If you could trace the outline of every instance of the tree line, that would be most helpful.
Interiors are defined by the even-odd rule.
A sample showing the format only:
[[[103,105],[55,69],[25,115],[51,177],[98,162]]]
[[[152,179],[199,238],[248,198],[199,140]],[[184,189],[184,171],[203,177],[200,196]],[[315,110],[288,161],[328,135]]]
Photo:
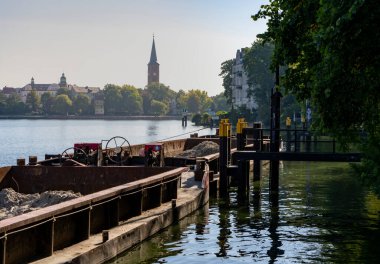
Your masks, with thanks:
[[[123,85],[107,84],[100,92],[104,101],[104,109],[105,115],[153,115],[157,116],[164,115],[181,115],[184,108],[190,113],[203,114],[209,110],[214,111],[223,111],[227,109],[226,98],[221,94],[214,96],[208,96],[207,92],[197,89],[186,91],[180,90],[176,92],[169,87],[161,83],[153,83],[142,89],[127,84]],[[86,94],[76,94],[69,90],[64,88],[60,88],[54,97],[51,93],[47,92],[39,96],[35,91],[31,91],[27,96],[25,104],[21,99],[20,95],[14,94],[7,97],[0,92],[0,114],[7,115],[41,114],[46,115],[94,115],[94,100]]]
[[[263,5],[257,14],[252,16],[253,20],[267,19],[268,30],[258,36],[265,44],[272,43],[274,49],[270,67],[281,66],[285,69],[282,75],[279,88],[284,92],[294,94],[299,101],[309,100],[314,112],[313,127],[334,135],[345,149],[349,149],[353,142],[365,154],[361,166],[356,166],[358,174],[364,182],[368,182],[380,195],[380,77],[380,47],[379,43],[380,35],[379,26],[380,6],[376,0],[352,0],[342,1],[336,0],[324,1],[316,0],[294,1],[270,0],[269,5]]]

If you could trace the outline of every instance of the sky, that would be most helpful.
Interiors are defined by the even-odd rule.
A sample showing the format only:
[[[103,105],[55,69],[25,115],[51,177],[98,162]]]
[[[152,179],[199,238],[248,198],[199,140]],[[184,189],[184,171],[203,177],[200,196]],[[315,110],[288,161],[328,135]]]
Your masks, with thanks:
[[[223,91],[220,66],[223,61],[234,58],[237,49],[249,46],[255,41],[256,35],[266,31],[266,21],[254,22],[251,18],[267,0],[48,0],[0,0],[0,87],[22,87],[30,82],[32,76],[36,83],[58,83],[60,76],[64,71],[68,83],[83,86],[95,86],[103,88],[105,84],[129,84],[142,89],[147,85],[147,68],[154,34],[158,61],[160,65],[160,81],[175,91],[181,90],[199,89],[207,91],[211,97]]]

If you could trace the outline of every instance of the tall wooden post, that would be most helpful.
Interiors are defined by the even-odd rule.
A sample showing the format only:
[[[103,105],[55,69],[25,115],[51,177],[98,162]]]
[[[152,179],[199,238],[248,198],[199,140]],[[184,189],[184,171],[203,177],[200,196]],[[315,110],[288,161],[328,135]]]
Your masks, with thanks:
[[[249,179],[248,181],[249,175],[249,161],[243,161],[239,160],[238,162],[237,160],[238,168],[238,200],[241,202],[245,202],[247,197],[247,192],[249,189]],[[237,145],[237,150],[244,150],[246,143],[246,138],[244,132],[243,134],[243,129],[247,126],[247,122],[245,122],[244,118],[239,118],[236,129]]]
[[[222,197],[227,197],[229,184],[227,172],[227,167],[229,162],[228,139],[230,135],[230,129],[231,125],[232,124],[228,123],[228,119],[222,119],[219,126],[219,138],[220,142],[219,147],[219,162],[220,170],[219,168],[220,174],[219,191],[219,195]]]
[[[272,119],[271,132],[271,152],[279,152],[280,144],[280,105],[282,94],[278,91],[279,83],[279,65],[276,68],[276,91],[272,94],[271,99],[271,107],[272,111],[271,115]],[[270,192],[278,192],[279,188],[279,160],[271,160],[270,163]]]
[[[254,149],[257,153],[258,152],[262,151],[263,144],[262,129],[262,123],[260,122],[255,122],[253,125],[254,130],[253,133],[253,138],[254,142],[253,143]],[[254,160],[253,175],[253,181],[259,181],[261,178],[261,160]]]

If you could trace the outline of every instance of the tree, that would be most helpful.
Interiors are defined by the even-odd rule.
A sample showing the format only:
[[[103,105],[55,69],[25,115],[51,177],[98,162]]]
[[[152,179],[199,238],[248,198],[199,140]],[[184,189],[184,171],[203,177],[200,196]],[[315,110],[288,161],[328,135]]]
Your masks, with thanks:
[[[224,94],[227,99],[227,103],[232,106],[232,68],[235,62],[235,59],[231,59],[226,61],[221,64],[221,73],[219,74],[223,79]]]
[[[197,113],[192,116],[192,120],[191,121],[197,126],[201,125],[202,119],[202,117],[200,113]]]
[[[288,66],[283,81],[285,88],[302,100],[310,99],[313,109],[318,115],[318,127],[333,133],[342,144],[347,147],[349,142],[355,141],[361,144],[366,153],[364,163],[368,162],[371,167],[365,174],[374,174],[379,180],[380,162],[379,155],[373,155],[376,151],[371,151],[372,147],[380,148],[380,95],[379,91],[380,81],[380,47],[377,42],[380,38],[379,25],[380,5],[374,0],[361,1],[353,0],[342,1],[336,0],[327,1],[323,0],[291,1],[271,0],[269,5],[262,6],[261,10],[252,18],[256,19],[263,18],[268,18],[268,31],[261,36],[266,40],[275,40],[275,51],[273,62]],[[359,137],[361,130],[366,131],[367,137]]]
[[[6,110],[6,97],[1,91],[0,93],[0,114],[5,114]]]
[[[76,114],[83,115],[84,113],[84,115],[92,113],[93,111],[91,104],[91,100],[90,99],[87,95],[83,94],[78,94],[75,98],[72,105],[73,105],[73,109]]]
[[[45,114],[51,114],[52,110],[52,107],[54,103],[54,97],[48,92],[46,92],[41,95],[41,102],[42,112]]]
[[[212,96],[212,100],[214,105],[214,111],[228,111],[230,109],[227,104],[227,100],[225,96],[224,97],[224,93],[221,93],[217,95],[213,97]]]
[[[166,114],[168,110],[168,106],[164,103],[153,99],[151,102],[151,112],[152,114],[157,116],[161,115],[165,115]]]
[[[199,106],[201,105],[200,98],[196,93],[189,93],[187,96],[187,107],[188,111],[193,113],[197,113],[199,112],[201,107]]]
[[[72,100],[74,99],[74,95],[73,94],[69,89],[65,88],[59,88],[56,93],[57,97],[58,95],[62,95],[62,94],[66,95]]]
[[[53,111],[58,114],[65,115],[67,115],[71,109],[72,105],[72,102],[70,98],[65,94],[60,94],[62,95],[59,95],[55,98],[53,106]]]
[[[174,100],[176,95],[175,91],[171,90],[170,87],[165,85],[161,83],[155,83],[155,82],[148,85],[145,90],[146,90],[149,95],[150,93],[151,98],[154,100],[162,102],[168,105],[173,98]]]
[[[17,94],[11,94],[6,100],[6,113],[11,114],[25,114],[27,109],[26,110],[26,106],[22,101],[19,95]]]
[[[104,88],[104,97],[105,95],[104,103],[105,113],[113,115],[119,113],[121,110],[122,100],[122,96],[120,86],[115,85],[111,84],[107,84]]]
[[[206,91],[202,91],[198,89],[194,89],[187,92],[187,107],[189,111],[194,113],[199,112],[203,112],[209,109],[212,103],[212,101],[208,96],[207,92]]]
[[[187,93],[185,91],[181,90],[179,90],[179,91],[176,95],[176,99],[177,113],[182,113],[183,109],[187,109]]]
[[[142,113],[143,109],[143,100],[137,89],[133,86],[129,85],[124,85],[121,87],[121,91],[122,99],[123,109],[127,114],[132,115],[139,115]]]
[[[274,75],[270,66],[274,48],[271,43],[265,43],[261,40],[259,40],[254,42],[250,48],[244,49],[243,63],[246,74],[247,74],[249,87],[248,95],[253,96],[257,106],[255,110],[258,120],[263,122],[264,126],[268,127],[270,120],[270,112],[271,96],[274,85]]]
[[[363,128],[371,134],[375,133],[380,122],[379,109],[380,95],[378,91],[380,80],[373,76],[379,76],[380,68],[380,47],[372,44],[377,42],[380,36],[376,26],[380,23],[376,18],[380,12],[380,8],[374,0],[362,1],[347,0],[343,2],[335,0],[331,1],[310,0],[301,2],[272,0],[270,5],[264,6],[254,18],[269,17],[268,31],[265,37],[271,35],[272,39],[276,39],[276,52],[273,60],[288,66],[283,81],[285,88],[291,91],[301,100],[311,99],[314,109],[320,117],[319,126],[332,132],[339,138],[342,143],[350,141],[355,137],[358,141],[357,132]],[[275,24],[275,13],[280,14],[277,18],[277,27]]]
[[[26,104],[29,109],[29,111],[35,112],[35,113],[39,111],[40,105],[40,99],[36,91],[32,90],[31,92],[27,94],[26,103]]]

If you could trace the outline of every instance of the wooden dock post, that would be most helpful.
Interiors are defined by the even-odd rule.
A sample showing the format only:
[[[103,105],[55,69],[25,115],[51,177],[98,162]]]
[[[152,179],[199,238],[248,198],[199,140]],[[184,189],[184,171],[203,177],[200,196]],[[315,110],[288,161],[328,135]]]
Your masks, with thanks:
[[[247,193],[249,189],[249,161],[239,161],[241,160],[237,161],[238,169],[238,200],[242,202],[245,202],[247,197]],[[246,137],[242,130],[247,127],[248,127],[248,125],[244,118],[239,118],[238,121],[236,129],[237,146],[237,150],[244,150],[246,143]]]
[[[228,147],[228,138],[230,135],[231,124],[229,122],[228,124],[228,119],[222,119],[219,126],[219,138],[220,142],[219,147],[219,162],[220,170],[219,168],[220,173],[219,190],[219,195],[222,197],[227,197],[228,193],[228,188],[229,184],[227,172],[227,167],[229,162]]]
[[[271,152],[279,152],[280,144],[280,103],[282,95],[277,89],[271,98],[272,108],[272,114],[271,139]],[[278,192],[279,188],[279,160],[270,160],[270,192]]]
[[[257,153],[258,152],[262,151],[263,144],[262,129],[262,123],[260,122],[255,122],[253,125],[253,130],[254,149]],[[254,160],[253,171],[253,181],[259,181],[261,178],[261,160]]]

